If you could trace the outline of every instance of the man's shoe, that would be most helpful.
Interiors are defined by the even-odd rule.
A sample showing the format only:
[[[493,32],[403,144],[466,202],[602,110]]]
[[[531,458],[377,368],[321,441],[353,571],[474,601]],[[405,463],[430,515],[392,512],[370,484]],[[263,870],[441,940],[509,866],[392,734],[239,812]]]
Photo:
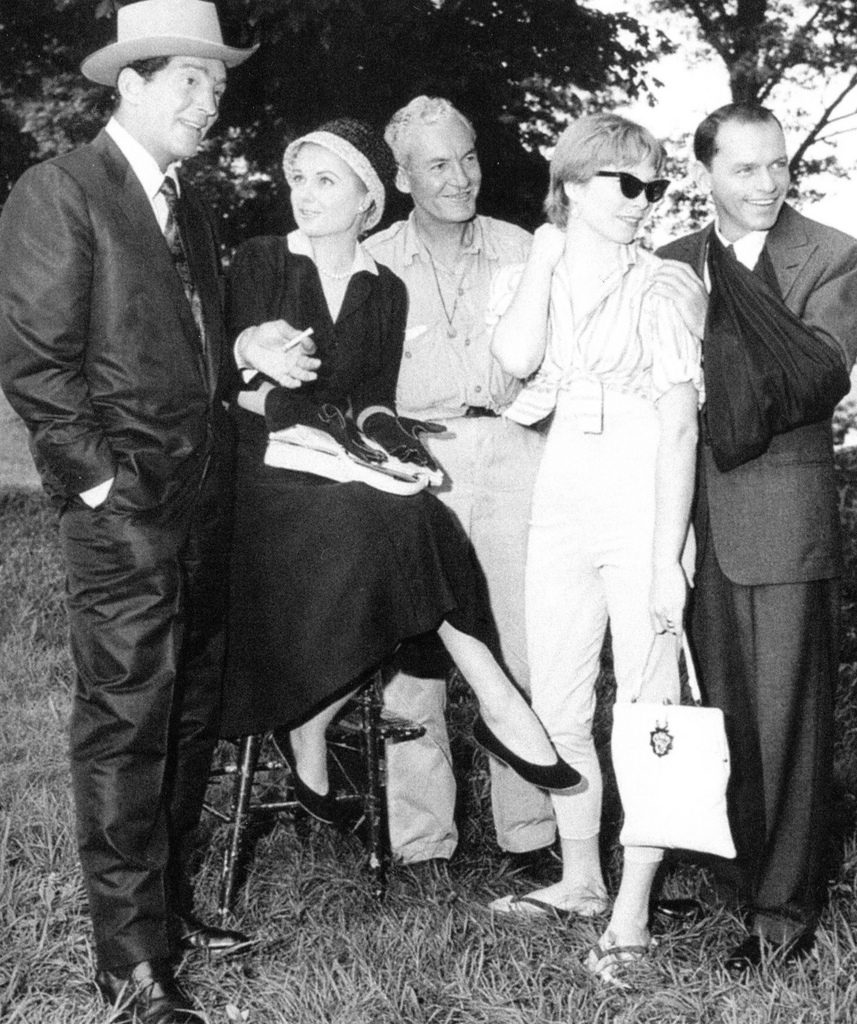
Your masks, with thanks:
[[[206,924],[191,916],[177,916],[172,920],[176,944],[180,949],[190,951],[201,950],[213,956],[225,957],[244,952],[258,942],[238,930],[229,930]]]
[[[689,924],[703,920],[707,915],[707,909],[702,902],[693,898],[664,898],[654,902],[652,909],[654,914],[677,924]]]
[[[141,962],[119,975],[103,969],[96,972],[95,983],[105,1001],[120,1012],[113,1018],[114,1024],[200,1024],[202,1017],[194,1008],[192,1001],[178,986],[167,961],[155,960]]]
[[[803,933],[784,943],[779,944],[770,942],[759,935],[750,935],[730,953],[724,962],[725,969],[734,975],[740,975],[758,969],[766,959],[782,966],[803,959],[811,953],[815,945],[815,936],[811,933]]]
[[[532,850],[520,852],[505,851],[501,870],[503,874],[530,879],[537,883],[549,884],[557,881],[561,872],[562,861],[553,844]]]

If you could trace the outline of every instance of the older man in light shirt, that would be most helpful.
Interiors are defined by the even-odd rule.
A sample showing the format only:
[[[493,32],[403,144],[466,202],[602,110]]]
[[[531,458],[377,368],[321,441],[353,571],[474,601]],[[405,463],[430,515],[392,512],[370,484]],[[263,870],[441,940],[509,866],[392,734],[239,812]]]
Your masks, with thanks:
[[[394,115],[384,133],[398,163],[397,188],[412,197],[415,206],[409,218],[368,239],[365,247],[406,282],[409,298],[407,329],[397,393],[397,409],[402,415],[441,421],[449,432],[423,441],[446,472],[446,483],[437,495],[456,513],[472,542],[485,576],[503,659],[511,676],[526,692],[529,683],[523,608],[523,580],[531,491],[542,448],[543,436],[500,416],[519,391],[519,382],[505,374],[490,354],[489,295],[492,282],[499,268],[525,260],[530,246],[530,234],[511,224],[475,214],[481,176],[472,124],[446,100],[420,96]],[[400,670],[386,687],[387,708],[426,726],[424,738],[388,750],[388,787],[391,840],[395,856],[404,863],[449,860],[458,842],[454,814],[456,792],[445,720],[446,680],[436,666],[419,676]],[[547,794],[529,785],[508,768],[490,758],[493,814],[499,846],[521,859],[552,845],[556,826]]]

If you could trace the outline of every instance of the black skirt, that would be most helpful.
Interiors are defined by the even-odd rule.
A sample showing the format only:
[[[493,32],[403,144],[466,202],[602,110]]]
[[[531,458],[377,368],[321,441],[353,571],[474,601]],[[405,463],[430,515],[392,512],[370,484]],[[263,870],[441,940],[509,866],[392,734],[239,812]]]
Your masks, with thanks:
[[[427,490],[411,496],[395,496],[362,483],[339,483],[315,476],[264,466],[258,449],[252,464],[239,465],[231,580],[227,669],[221,734],[230,738],[304,721],[390,656],[402,641],[433,631],[444,620],[495,648],[495,635],[483,579],[469,541],[454,514]]]

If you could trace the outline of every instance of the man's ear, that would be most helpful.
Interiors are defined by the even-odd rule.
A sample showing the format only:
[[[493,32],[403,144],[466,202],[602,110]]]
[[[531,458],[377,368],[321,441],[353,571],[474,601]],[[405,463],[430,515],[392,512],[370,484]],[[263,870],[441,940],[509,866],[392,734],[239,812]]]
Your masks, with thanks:
[[[399,165],[396,172],[395,183],[397,190],[405,194],[411,194],[411,188],[409,178],[406,170],[400,165]]]
[[[134,103],[145,81],[135,70],[129,67],[124,67],[119,73],[117,80],[116,89],[123,101]]]
[[[699,161],[695,161],[691,164],[690,171],[694,182],[699,189],[707,194],[711,194],[711,174],[707,167]]]

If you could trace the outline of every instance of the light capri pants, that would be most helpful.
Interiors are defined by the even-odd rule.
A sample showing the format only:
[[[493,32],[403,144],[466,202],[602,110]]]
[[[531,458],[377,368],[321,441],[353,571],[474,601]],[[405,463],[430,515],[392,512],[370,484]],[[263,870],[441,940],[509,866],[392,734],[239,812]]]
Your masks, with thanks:
[[[603,784],[592,733],[601,650],[609,620],[618,701],[630,700],[644,675],[641,701],[679,701],[678,640],[672,633],[656,635],[648,613],[655,511],[655,466],[660,429],[655,404],[647,398],[604,388],[596,380],[569,391],[561,390],[534,490],[526,574],[526,614],[533,706],[560,754],[583,775],[583,785],[572,793],[551,793],[561,839],[586,840],[599,834]],[[661,859],[661,849],[626,848],[625,859],[649,862]]]

